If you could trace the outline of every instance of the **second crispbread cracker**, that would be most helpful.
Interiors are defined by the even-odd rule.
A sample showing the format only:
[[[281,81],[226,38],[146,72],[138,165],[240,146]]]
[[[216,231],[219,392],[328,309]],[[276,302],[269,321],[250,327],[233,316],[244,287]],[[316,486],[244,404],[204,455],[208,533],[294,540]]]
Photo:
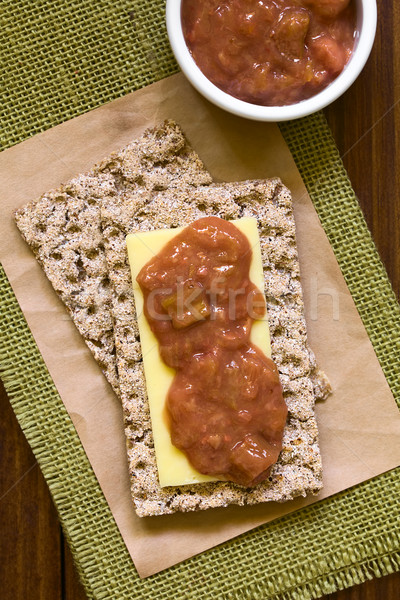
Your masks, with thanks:
[[[67,183],[20,208],[15,215],[17,226],[59,296],[67,308],[75,324],[115,392],[119,395],[119,386],[116,366],[110,282],[104,250],[104,243],[100,219],[100,207],[105,201],[117,204],[121,197],[134,197],[149,193],[154,189],[165,189],[177,179],[193,185],[210,183],[211,178],[197,155],[190,147],[180,127],[171,119],[146,131],[142,135],[120,150],[113,153],[85,174],[79,175]]]
[[[320,386],[319,395],[325,395],[329,387],[327,380],[317,374],[315,362],[308,347],[291,199],[290,193],[278,179],[204,186],[193,189],[182,187],[139,197],[118,207],[110,203],[102,206],[102,221],[107,260],[114,287],[113,302],[114,326],[118,368],[124,412],[132,496],[139,516],[147,516],[236,504],[252,504],[270,500],[281,501],[320,490],[322,484],[318,432],[314,414],[315,390],[313,380],[316,376]],[[265,282],[265,289],[271,333],[272,356],[278,366],[289,413],[283,441],[283,450],[278,462],[273,468],[269,480],[250,490],[231,483],[222,482],[163,488],[159,487],[136,315],[125,245],[125,234],[137,231],[186,225],[203,216],[212,214],[227,219],[249,216],[256,217],[260,236]]]

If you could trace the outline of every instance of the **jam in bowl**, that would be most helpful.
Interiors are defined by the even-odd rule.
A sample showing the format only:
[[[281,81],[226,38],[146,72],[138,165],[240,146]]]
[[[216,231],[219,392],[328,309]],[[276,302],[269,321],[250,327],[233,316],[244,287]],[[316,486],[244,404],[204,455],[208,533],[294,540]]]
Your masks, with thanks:
[[[182,0],[181,15],[184,38],[195,62],[208,79],[225,92],[244,101],[262,105],[277,106],[294,103],[308,98],[323,89],[339,75],[350,58],[353,49],[356,33],[355,0],[233,0],[222,2],[218,0]]]

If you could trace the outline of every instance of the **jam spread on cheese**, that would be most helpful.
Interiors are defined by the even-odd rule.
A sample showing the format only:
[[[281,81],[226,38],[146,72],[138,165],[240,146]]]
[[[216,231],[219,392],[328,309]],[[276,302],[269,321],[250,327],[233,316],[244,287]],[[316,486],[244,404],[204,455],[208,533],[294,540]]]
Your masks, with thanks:
[[[250,280],[249,275],[252,253],[248,238],[233,224],[217,217],[205,217],[196,221],[178,234],[152,259],[139,272],[137,279],[143,294],[145,315],[158,342],[161,356],[165,363],[177,371],[167,396],[166,411],[173,444],[185,453],[192,465],[201,473],[214,476],[246,486],[252,486],[266,479],[282,448],[282,439],[287,413],[276,366],[261,350],[250,342],[250,334],[253,321],[262,318],[265,313],[265,300],[263,295]]]
[[[355,0],[183,0],[181,17],[184,36],[189,49],[197,65],[210,81],[227,93],[242,100],[260,105],[277,106],[292,104],[310,97],[322,90],[338,76],[350,58],[353,49],[356,32]]]

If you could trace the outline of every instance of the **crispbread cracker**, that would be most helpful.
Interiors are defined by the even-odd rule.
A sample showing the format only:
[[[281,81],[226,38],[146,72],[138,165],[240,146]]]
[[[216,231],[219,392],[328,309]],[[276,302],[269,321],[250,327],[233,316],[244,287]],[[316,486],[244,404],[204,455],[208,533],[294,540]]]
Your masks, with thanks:
[[[117,362],[124,413],[132,497],[139,517],[237,504],[241,505],[269,501],[284,501],[310,492],[315,493],[322,487],[322,471],[314,406],[317,389],[319,398],[329,393],[329,384],[325,376],[316,369],[315,360],[308,348],[291,197],[290,193],[277,178],[273,180],[218,184],[189,189],[183,185],[166,191],[139,195],[135,198],[120,198],[119,204],[104,202],[101,209],[102,225],[110,277],[113,287],[113,312]],[[265,289],[271,335],[272,356],[278,366],[289,413],[280,457],[268,480],[252,489],[247,489],[229,482],[220,482],[161,488],[158,479],[141,353],[141,349],[125,242],[126,233],[186,225],[205,215],[216,215],[229,220],[249,215],[257,218],[265,278]]]
[[[74,178],[68,183],[19,209],[15,215],[17,226],[34,253],[54,288],[69,311],[70,315],[116,393],[119,392],[115,355],[110,283],[104,249],[100,218],[100,207],[103,202],[117,202],[120,196],[148,194],[151,190],[168,188],[176,179],[194,185],[210,183],[211,179],[197,155],[189,146],[179,126],[174,121],[167,121],[157,127],[148,130],[140,137],[121,150],[112,154],[85,174]]]

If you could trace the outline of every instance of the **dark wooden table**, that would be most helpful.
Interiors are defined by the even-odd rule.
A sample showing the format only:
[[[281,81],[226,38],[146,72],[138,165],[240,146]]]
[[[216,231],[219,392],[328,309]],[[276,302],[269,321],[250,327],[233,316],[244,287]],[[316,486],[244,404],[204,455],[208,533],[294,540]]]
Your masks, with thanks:
[[[400,3],[396,0],[378,0],[379,20],[376,42],[368,64],[358,80],[347,93],[325,112],[330,126],[378,249],[398,298],[400,294],[400,166],[400,105],[400,36],[394,34],[400,30]],[[85,600],[86,596],[78,580],[70,553],[62,533],[50,494],[32,453],[19,427],[3,387],[0,385],[0,597],[5,600]],[[325,597],[326,600],[398,600],[400,596],[400,574],[393,574]]]

